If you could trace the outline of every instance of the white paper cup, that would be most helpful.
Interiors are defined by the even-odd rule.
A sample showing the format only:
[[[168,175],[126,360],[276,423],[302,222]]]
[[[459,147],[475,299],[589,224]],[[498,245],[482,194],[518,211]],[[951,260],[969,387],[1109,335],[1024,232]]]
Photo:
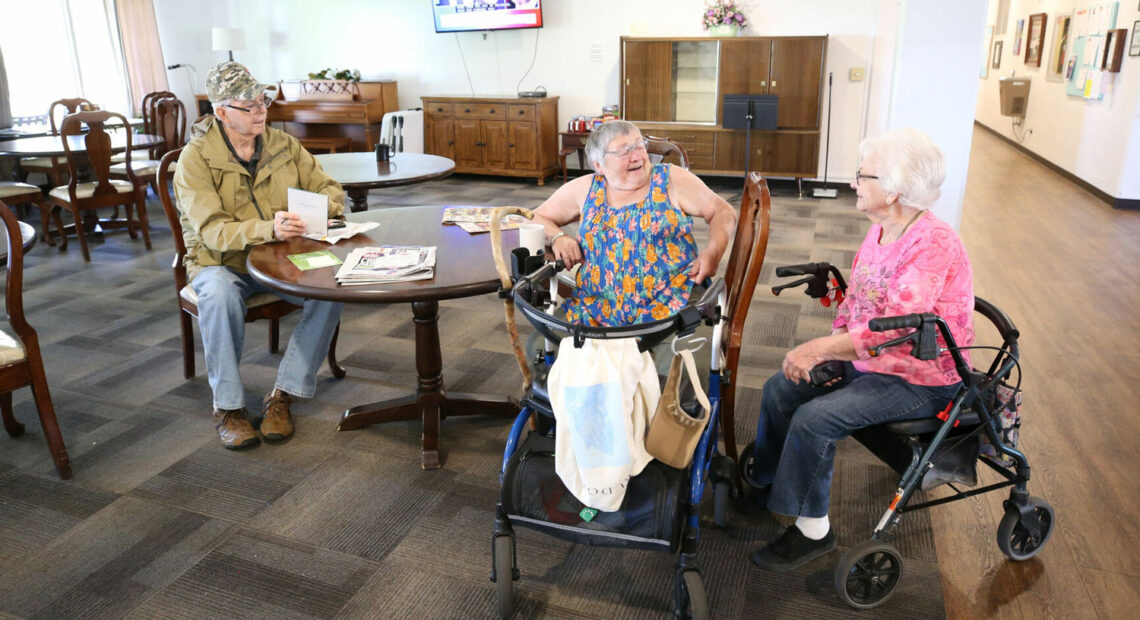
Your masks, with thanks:
[[[531,256],[537,255],[544,248],[545,242],[545,237],[544,226],[540,224],[530,223],[525,223],[520,225],[519,232],[520,247],[524,247],[529,251]]]

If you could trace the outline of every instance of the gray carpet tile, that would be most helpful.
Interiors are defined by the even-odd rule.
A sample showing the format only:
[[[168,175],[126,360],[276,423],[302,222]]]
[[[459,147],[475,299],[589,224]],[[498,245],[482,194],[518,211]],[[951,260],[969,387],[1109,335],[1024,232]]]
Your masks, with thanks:
[[[408,304],[346,307],[337,353],[349,376],[337,381],[322,367],[315,398],[293,403],[297,435],[284,444],[233,453],[219,446],[209,415],[212,400],[199,339],[195,333],[196,377],[184,380],[170,260],[172,240],[156,202],[151,202],[153,252],[119,231],[91,239],[92,263],[83,262],[74,239],[66,253],[40,244],[26,256],[25,305],[39,336],[58,417],[76,474],[70,482],[57,481],[29,392],[14,393],[15,413],[28,427],[22,438],[0,437],[0,617],[199,618],[465,618],[495,616],[495,587],[489,580],[491,535],[509,419],[478,416],[445,419],[441,426],[442,470],[420,469],[420,422],[396,422],[341,434],[336,425],[347,407],[406,395],[415,389],[414,325]],[[893,492],[897,478],[862,447],[850,440],[840,444],[832,498],[840,550],[787,575],[768,574],[750,565],[747,554],[782,531],[788,521],[733,513],[730,528],[716,529],[705,514],[698,558],[715,618],[859,616],[840,602],[830,582],[841,551],[866,539]],[[752,439],[763,382],[777,369],[789,347],[829,330],[833,312],[793,290],[773,298],[774,265],[827,259],[846,268],[868,224],[846,194],[836,201],[798,200],[788,186],[776,184],[769,252],[751,308],[737,377],[736,435],[741,446]],[[671,616],[673,558],[666,554],[582,547],[518,527],[517,618],[662,618]],[[488,295],[440,302],[440,329],[445,390],[520,395],[520,379],[504,324],[502,300]],[[537,187],[532,181],[456,175],[438,182],[373,192],[369,201],[377,205],[492,204],[539,205],[559,184]],[[943,615],[937,563],[926,513],[905,516],[895,540],[907,563],[899,593],[875,613],[877,617],[937,617]],[[247,405],[255,422],[281,357],[268,352],[266,322],[248,325],[242,368]],[[712,187],[735,205],[741,198],[737,180],[712,180]],[[282,347],[299,317],[295,312],[281,322]],[[523,342],[532,330],[520,319]],[[697,235],[703,240],[708,227],[698,222]]]

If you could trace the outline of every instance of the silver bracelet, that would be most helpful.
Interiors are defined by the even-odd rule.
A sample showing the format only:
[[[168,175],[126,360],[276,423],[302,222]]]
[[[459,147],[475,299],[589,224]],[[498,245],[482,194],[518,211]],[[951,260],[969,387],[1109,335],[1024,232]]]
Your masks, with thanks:
[[[561,231],[556,234],[550,238],[549,243],[550,247],[552,247],[556,241],[562,237],[567,236],[567,232]]]

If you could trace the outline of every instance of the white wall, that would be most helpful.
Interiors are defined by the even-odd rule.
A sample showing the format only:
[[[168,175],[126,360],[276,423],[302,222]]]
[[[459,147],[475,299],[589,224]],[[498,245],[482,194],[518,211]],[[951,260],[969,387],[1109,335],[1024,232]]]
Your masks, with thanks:
[[[421,96],[448,94],[513,95],[530,63],[537,43],[537,57],[521,88],[544,87],[559,98],[560,127],[575,114],[598,115],[602,106],[619,102],[619,36],[704,36],[700,22],[703,0],[549,0],[544,8],[544,29],[452,34],[435,34],[428,0],[327,0],[323,3],[295,0],[200,0],[191,4],[180,0],[154,0],[166,64],[192,63],[198,71],[200,93],[207,70],[225,54],[209,50],[211,26],[245,27],[248,49],[234,53],[262,81],[302,78],[308,73],[328,66],[358,69],[366,76],[398,79],[401,107],[419,106]],[[981,45],[982,18],[972,25],[974,11],[955,9],[962,16],[946,21],[936,11],[945,5],[929,0],[806,0],[774,3],[761,0],[739,1],[751,24],[741,35],[829,35],[826,71],[834,74],[828,180],[849,181],[855,172],[857,143],[867,134],[907,122],[929,129],[938,128],[947,113],[972,115]],[[973,71],[963,87],[970,98],[964,108],[956,98],[942,99],[925,118],[921,112],[929,98],[922,89],[894,88],[899,43],[919,49],[926,35],[936,35],[943,43],[903,76],[920,78],[929,68],[963,62]],[[185,99],[191,100],[185,77],[177,70],[170,75],[171,86]],[[851,67],[865,67],[867,79],[853,83],[847,76]],[[921,7],[911,13],[922,17],[904,23],[908,3]],[[959,71],[923,81],[937,87]],[[820,145],[819,177],[823,177],[826,143]],[[903,40],[908,27],[923,32],[917,39]],[[941,146],[960,152],[960,136]],[[947,183],[965,184],[964,164],[960,179],[952,174]],[[957,208],[942,215],[956,224]],[[965,0],[969,8],[985,0]],[[963,130],[968,154],[969,127]],[[826,75],[823,113],[826,121]]]
[[[1115,198],[1140,200],[1140,57],[1128,57],[1127,50],[1132,43],[1132,25],[1140,16],[1136,0],[1126,0],[1118,4],[1116,27],[1128,30],[1121,73],[1108,75],[1109,89],[1101,101],[1066,95],[1065,83],[1047,80],[1046,73],[1056,15],[1098,3],[1085,0],[1010,0],[1009,25],[1005,33],[995,33],[994,39],[1005,42],[1000,69],[990,69],[988,78],[979,80],[976,108],[977,121],[1016,141],[1010,117],[1000,116],[999,79],[1011,75],[1029,76],[1031,83],[1024,128],[1033,132],[1026,135],[1022,146]],[[1012,54],[1017,20],[1042,11],[1048,15],[1042,66],[1034,67],[1024,63],[1025,42],[1018,58]],[[986,24],[995,24],[997,0],[991,0]]]

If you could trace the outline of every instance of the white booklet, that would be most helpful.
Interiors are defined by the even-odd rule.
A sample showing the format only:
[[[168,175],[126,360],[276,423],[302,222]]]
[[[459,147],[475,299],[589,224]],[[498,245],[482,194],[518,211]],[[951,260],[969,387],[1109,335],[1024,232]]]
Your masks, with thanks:
[[[311,235],[317,235],[319,239],[327,236],[328,212],[328,196],[326,195],[288,187],[287,192],[288,211],[299,215],[304,223],[306,236]]]

